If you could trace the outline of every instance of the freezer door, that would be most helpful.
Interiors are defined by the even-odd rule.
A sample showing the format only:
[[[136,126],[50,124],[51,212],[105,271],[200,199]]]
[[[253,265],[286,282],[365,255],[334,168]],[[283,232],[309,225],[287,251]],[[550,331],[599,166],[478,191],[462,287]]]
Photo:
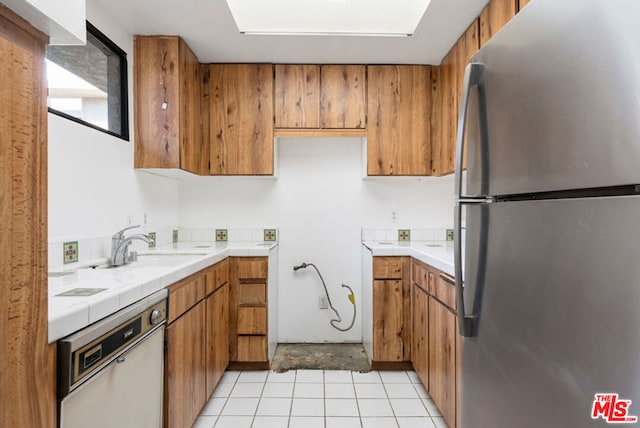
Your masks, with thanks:
[[[467,207],[467,221],[465,299],[469,308],[476,304],[478,323],[475,337],[464,338],[462,382],[462,428],[528,427],[565,428],[601,427],[607,425],[602,418],[591,419],[595,393],[618,393],[619,399],[632,400],[628,415],[640,416],[640,229],[640,196],[630,197],[509,202]],[[483,246],[487,257],[478,265],[476,249]],[[472,231],[484,222],[487,229],[486,235]],[[485,236],[484,246],[474,241]]]
[[[467,195],[506,195],[547,191],[590,188],[640,183],[640,54],[640,0],[535,0],[516,16],[475,55],[472,61],[484,64],[483,84],[486,97],[488,145],[481,153],[488,156],[488,170],[482,171],[482,156],[475,156],[481,137],[471,134],[467,137],[469,149]],[[483,174],[488,176],[488,189],[480,189]],[[475,115],[478,109],[470,104],[468,114]],[[471,127],[475,117],[469,117]]]

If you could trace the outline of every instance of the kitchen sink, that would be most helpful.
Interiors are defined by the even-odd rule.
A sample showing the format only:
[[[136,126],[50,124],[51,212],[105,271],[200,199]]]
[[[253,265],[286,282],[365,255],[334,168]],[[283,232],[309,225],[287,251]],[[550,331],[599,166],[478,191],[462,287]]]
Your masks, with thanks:
[[[173,267],[188,263],[198,259],[207,254],[205,253],[157,253],[155,254],[140,254],[136,261],[126,264],[118,266],[113,266],[106,264],[86,266],[86,269],[135,269],[144,268],[167,267]]]

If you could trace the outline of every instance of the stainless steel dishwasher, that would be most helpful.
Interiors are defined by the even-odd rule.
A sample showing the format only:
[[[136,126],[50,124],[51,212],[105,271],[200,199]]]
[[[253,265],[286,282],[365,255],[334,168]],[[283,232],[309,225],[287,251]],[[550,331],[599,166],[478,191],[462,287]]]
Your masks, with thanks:
[[[110,316],[58,341],[58,384],[59,428],[113,427],[160,428],[162,423],[164,333],[167,314],[167,291],[163,290],[125,308]]]

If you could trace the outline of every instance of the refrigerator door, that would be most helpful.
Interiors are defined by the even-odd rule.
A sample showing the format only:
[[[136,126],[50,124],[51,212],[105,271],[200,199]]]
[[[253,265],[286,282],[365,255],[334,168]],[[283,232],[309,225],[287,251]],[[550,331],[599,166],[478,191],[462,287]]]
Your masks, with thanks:
[[[563,428],[601,427],[607,425],[604,420],[591,418],[594,396],[598,393],[618,393],[620,399],[632,400],[628,415],[640,415],[640,242],[640,196],[508,202],[468,206],[467,217],[465,297],[468,309],[476,305],[478,319],[476,336],[463,339],[462,428],[528,427]],[[484,246],[487,258],[479,266],[473,251]],[[483,221],[487,230],[486,234],[472,233]]]
[[[530,3],[497,34],[470,60],[485,65],[483,82],[486,99],[488,139],[488,171],[482,171],[481,157],[472,155],[481,138],[470,133],[468,140],[469,149],[467,195],[502,195],[635,184],[640,183],[640,59],[640,0],[537,0]],[[488,174],[488,189],[478,188],[483,184],[479,177]],[[469,114],[478,110],[470,105]]]

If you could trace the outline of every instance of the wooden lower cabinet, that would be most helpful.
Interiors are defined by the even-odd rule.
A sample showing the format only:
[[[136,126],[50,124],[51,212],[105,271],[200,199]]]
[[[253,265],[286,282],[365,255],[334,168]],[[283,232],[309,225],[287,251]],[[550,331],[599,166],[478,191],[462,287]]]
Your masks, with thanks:
[[[169,318],[165,333],[165,364],[163,425],[167,428],[179,428],[191,426],[221,378],[229,363],[229,302],[228,261],[224,260],[215,265],[188,277],[169,287]]]
[[[210,396],[220,380],[229,363],[229,336],[228,332],[229,318],[229,284],[226,283],[205,299],[206,310],[205,323],[206,351],[206,397]]]
[[[402,280],[374,280],[373,287],[373,329],[374,333],[373,348],[373,361],[403,361],[403,350],[402,331],[403,327]]]
[[[268,257],[232,257],[230,261],[230,310],[229,339],[230,361],[236,363],[251,363],[264,364],[268,362]]]
[[[394,363],[411,361],[411,291],[410,287],[411,261],[410,257],[373,257],[373,353],[372,360],[376,363]]]
[[[428,313],[429,317],[429,369],[428,390],[434,402],[439,409],[449,427],[455,427],[456,401],[456,346],[457,336],[455,315],[446,307],[432,297],[429,297]]]
[[[413,324],[412,339],[412,365],[421,382],[430,395],[449,427],[453,428],[458,426],[460,405],[462,345],[462,341],[458,331],[455,309],[455,291],[451,277],[430,266],[416,260],[412,260],[412,320]]]
[[[166,344],[165,365],[165,386],[164,427],[188,427],[192,425],[206,401],[205,386],[206,379],[205,354],[205,303],[201,301],[166,328],[165,335]]]
[[[412,356],[413,368],[423,385],[428,389],[429,381],[429,320],[428,316],[429,300],[427,293],[421,288],[414,284],[412,288],[412,316],[413,325],[412,338]]]

